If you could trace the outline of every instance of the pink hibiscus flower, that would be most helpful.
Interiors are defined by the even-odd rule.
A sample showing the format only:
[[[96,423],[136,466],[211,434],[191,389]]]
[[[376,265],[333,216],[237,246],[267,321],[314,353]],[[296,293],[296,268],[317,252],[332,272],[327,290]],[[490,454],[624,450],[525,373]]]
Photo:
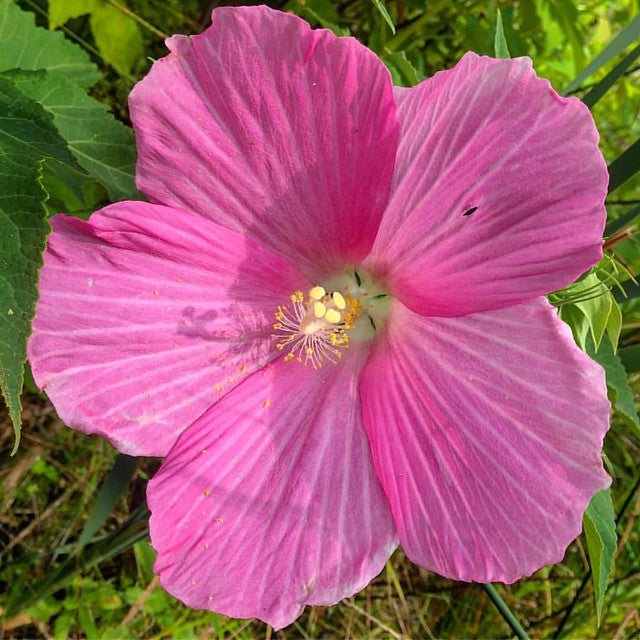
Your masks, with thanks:
[[[137,185],[153,201],[115,203],[85,221],[56,215],[41,277],[41,294],[29,350],[34,376],[70,427],[105,436],[124,453],[167,457],[148,487],[151,539],[158,552],[156,568],[166,589],[190,606],[286,626],[309,604],[330,605],[364,587],[381,569],[398,543],[415,563],[457,580],[510,582],[560,558],[581,529],[581,516],[593,493],[610,483],[599,457],[609,413],[602,369],[579,350],[544,295],[574,280],[600,258],[607,176],[592,118],[579,100],[559,98],[547,81],[536,78],[529,59],[496,60],[469,53],[454,67],[411,89],[394,89],[383,63],[355,40],[312,29],[297,17],[258,7],[216,9],[212,26],[201,35],[168,39],[170,51],[132,91],[130,106],[138,143]]]

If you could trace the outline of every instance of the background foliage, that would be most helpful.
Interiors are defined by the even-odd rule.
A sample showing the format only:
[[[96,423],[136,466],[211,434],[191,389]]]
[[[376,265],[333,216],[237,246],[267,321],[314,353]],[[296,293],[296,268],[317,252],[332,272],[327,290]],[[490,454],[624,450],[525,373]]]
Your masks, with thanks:
[[[161,589],[152,571],[154,553],[147,541],[144,488],[159,462],[117,455],[105,441],[64,428],[45,397],[36,391],[27,367],[23,391],[22,364],[35,300],[37,272],[48,229],[47,216],[62,211],[85,217],[107,202],[141,197],[134,185],[135,146],[127,115],[127,96],[134,83],[148,71],[151,61],[164,55],[163,37],[172,33],[194,33],[206,27],[215,2],[183,0],[0,0],[0,380],[7,408],[0,407],[0,611],[4,637],[87,638],[155,637],[272,637],[266,625],[187,609]],[[455,583],[416,568],[397,551],[381,575],[358,596],[331,608],[311,608],[279,637],[508,637],[513,633],[490,599],[502,599],[532,637],[595,637],[632,638],[640,636],[640,422],[637,411],[640,383],[640,287],[629,274],[640,272],[636,219],[640,216],[640,81],[640,2],[636,0],[493,0],[485,3],[472,0],[275,0],[270,6],[295,12],[314,24],[363,41],[383,59],[397,85],[410,86],[455,63],[466,49],[489,55],[531,55],[538,74],[548,78],[556,89],[580,96],[592,109],[612,176],[605,260],[573,286],[551,296],[581,347],[605,367],[609,394],[615,410],[605,445],[606,466],[614,481],[611,492],[598,493],[585,516],[584,533],[570,548],[563,562],[512,585],[485,592],[481,586]],[[23,422],[23,441],[15,457],[13,427]]]

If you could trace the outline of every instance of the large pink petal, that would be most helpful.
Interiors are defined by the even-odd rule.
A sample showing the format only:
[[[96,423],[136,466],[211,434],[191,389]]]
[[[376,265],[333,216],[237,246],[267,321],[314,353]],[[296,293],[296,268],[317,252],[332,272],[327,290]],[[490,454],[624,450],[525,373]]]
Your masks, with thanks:
[[[397,304],[388,325],[388,331],[364,369],[360,385],[364,419],[370,439],[375,466],[393,510],[401,544],[412,561],[448,577],[461,580],[512,582],[544,565],[560,562],[568,544],[581,532],[582,514],[593,494],[611,482],[602,467],[600,453],[608,422],[609,406],[602,369],[574,346],[570,331],[543,298],[513,307],[456,318],[424,318]]]
[[[40,295],[28,353],[36,382],[47,392],[62,419],[71,427],[105,436],[122,452],[139,455],[165,455],[181,432],[229,389],[273,357],[271,331],[277,305],[287,301],[293,290],[306,285],[304,280],[289,264],[236,233],[200,217],[177,210],[141,202],[125,202],[110,206],[91,216],[89,222],[63,216],[55,216],[40,282]]]
[[[392,193],[372,255],[372,263],[386,275],[391,287],[412,310],[428,316],[453,316],[520,303],[568,284],[602,257],[602,234],[606,216],[603,204],[609,175],[598,147],[598,134],[587,108],[577,98],[559,98],[546,80],[536,78],[529,59],[496,60],[467,53],[454,69],[440,73],[415,88],[397,91],[401,136]]]
[[[238,386],[183,434],[148,487],[151,540],[159,555],[155,568],[164,587],[192,608],[207,608],[235,617],[256,617],[280,629],[294,620],[306,604],[329,605],[360,590],[381,570],[397,542],[389,507],[372,465],[357,390],[357,379],[366,354],[354,347],[336,364],[317,370],[279,359]]]
[[[191,37],[175,36],[166,41],[172,53],[154,64],[148,76],[135,87],[130,97],[131,116],[136,130],[139,155],[137,169],[138,187],[157,202],[184,208],[251,235],[263,245],[288,258],[314,278],[348,262],[357,262],[370,251],[389,193],[397,143],[398,129],[390,76],[376,56],[352,38],[338,38],[326,30],[312,30],[301,18],[262,7],[216,8],[212,25],[203,34]]]

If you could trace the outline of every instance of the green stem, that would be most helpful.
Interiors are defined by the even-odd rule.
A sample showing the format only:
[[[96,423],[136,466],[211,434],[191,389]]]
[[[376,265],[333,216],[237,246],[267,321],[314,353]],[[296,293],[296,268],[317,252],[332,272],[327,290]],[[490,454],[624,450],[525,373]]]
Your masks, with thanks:
[[[493,585],[489,583],[481,585],[505,621],[519,640],[529,640],[528,635],[520,623],[501,597]]]

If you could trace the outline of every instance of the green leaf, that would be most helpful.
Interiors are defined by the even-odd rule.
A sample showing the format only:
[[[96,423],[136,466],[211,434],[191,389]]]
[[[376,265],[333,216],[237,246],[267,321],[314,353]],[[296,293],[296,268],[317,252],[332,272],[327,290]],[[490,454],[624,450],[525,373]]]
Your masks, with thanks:
[[[96,0],[48,0],[48,7],[49,23],[50,29],[55,29],[64,24],[69,20],[92,12],[95,8]]]
[[[135,188],[135,171],[136,151],[133,131],[111,115],[106,106],[90,97],[78,86],[63,81],[56,76],[43,71],[29,72],[15,71],[5,73],[23,94],[40,103],[53,117],[53,121],[59,133],[67,142],[70,150],[83,168],[106,187],[112,200],[137,199],[141,196]]]
[[[143,56],[143,40],[138,24],[130,17],[121,12],[113,6],[105,2],[99,2],[91,13],[90,25],[96,45],[105,60],[109,63],[122,75],[127,75],[135,63]]]
[[[624,74],[625,72],[640,55],[640,45],[638,45],[619,63],[615,66],[613,70],[608,73],[606,77],[596,84],[587,94],[583,96],[582,101],[591,109],[605,94]]]
[[[564,304],[561,317],[573,327],[572,322],[581,328],[578,334],[574,331],[577,343],[584,349],[585,345],[585,337],[582,332],[583,323],[577,324],[575,315],[567,315],[568,311],[564,309],[571,306],[579,309],[585,317],[595,345],[597,350],[607,326],[612,307],[615,303],[605,284],[603,284],[594,271],[586,277],[572,285],[569,289],[571,296],[570,300],[575,300],[571,305]]]
[[[310,22],[314,21],[325,29],[329,29],[336,35],[340,37],[347,37],[351,35],[350,28],[342,27],[326,19],[323,14],[317,12],[312,8],[311,3],[305,3],[304,5],[300,5],[296,2],[294,5],[296,13]]]
[[[506,40],[505,35],[501,12],[499,8],[497,11],[494,42],[495,58],[508,59],[511,57]]]
[[[607,584],[612,570],[617,541],[615,518],[611,496],[610,489],[604,489],[595,494],[584,514],[583,525],[593,578],[597,620],[599,627]]]
[[[100,635],[96,626],[94,617],[88,606],[81,606],[78,611],[78,621],[87,638],[99,638]]]
[[[103,525],[129,486],[138,464],[138,458],[119,453],[113,466],[109,472],[105,481],[98,494],[96,501],[80,535],[77,545],[85,546]]]
[[[146,583],[150,582],[154,576],[153,567],[157,557],[157,553],[148,541],[141,541],[134,545],[133,549],[136,562],[141,579]]]
[[[590,328],[588,320],[584,313],[574,305],[569,304],[559,307],[559,317],[568,324],[572,331],[575,342],[583,351],[586,349],[586,342]]]
[[[396,29],[394,24],[382,0],[372,0],[374,4],[390,28],[393,34],[395,35]]]
[[[640,37],[640,14],[638,14],[610,43],[592,62],[588,64],[585,68],[564,90],[563,95],[566,95],[579,87],[590,76],[617,56],[636,40]]]
[[[408,87],[414,86],[421,81],[416,70],[408,59],[404,51],[399,52],[386,52],[380,58],[390,71],[394,85]]]
[[[16,68],[27,70],[45,69],[58,74],[68,81],[86,88],[90,87],[101,77],[97,67],[91,62],[87,53],[74,44],[66,40],[61,32],[52,32],[34,25],[34,14],[20,10],[12,0],[0,0],[0,68],[0,72]]]
[[[635,373],[640,371],[640,344],[636,344],[620,349],[618,354],[624,367],[628,373]]]
[[[608,190],[609,194],[618,188],[637,173],[640,169],[640,139],[638,139],[608,166],[610,177]]]
[[[332,31],[339,36],[347,36],[351,35],[349,28],[339,26],[341,17],[331,0],[305,0],[305,2],[300,2],[297,0],[290,0],[281,10],[293,12],[310,22],[314,22],[323,27]]]
[[[611,299],[611,312],[606,327],[606,331],[612,346],[614,353],[617,351],[619,339],[622,327],[622,313],[619,306],[614,298],[613,294],[609,294]]]
[[[573,57],[574,67],[576,71],[584,65],[584,53],[583,49],[584,39],[578,27],[580,23],[578,19],[579,14],[577,8],[572,0],[542,0],[548,6],[548,10],[553,19],[560,26],[565,38],[568,38],[571,48]]]
[[[621,418],[628,424],[640,432],[640,421],[628,380],[627,371],[621,359],[623,349],[619,350],[620,356],[614,353],[612,344],[608,337],[604,336],[599,348],[596,353],[592,340],[587,339],[586,352],[605,369],[607,387],[609,399]]]
[[[20,401],[26,357],[26,343],[35,311],[37,278],[49,229],[44,204],[46,194],[40,182],[42,160],[47,156],[73,164],[73,159],[53,125],[52,118],[41,106],[23,96],[9,80],[0,77],[0,228],[0,385],[16,434],[15,449],[19,443],[21,406]]]
[[[54,215],[62,211],[86,220],[92,212],[100,208],[109,201],[105,188],[82,170],[78,170],[52,159],[46,158],[43,164],[42,184],[49,197],[45,203],[49,216]]]

